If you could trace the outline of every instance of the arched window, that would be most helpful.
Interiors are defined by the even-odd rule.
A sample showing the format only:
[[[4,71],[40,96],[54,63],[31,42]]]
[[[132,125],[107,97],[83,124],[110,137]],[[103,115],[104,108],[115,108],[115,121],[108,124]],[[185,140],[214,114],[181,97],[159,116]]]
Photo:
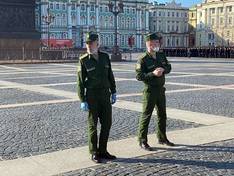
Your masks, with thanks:
[[[97,19],[93,16],[91,16],[90,21],[91,21],[91,25],[95,25],[95,20]]]
[[[113,16],[111,16],[110,19],[110,26],[113,27],[114,25],[113,20]]]
[[[85,4],[81,4],[81,11],[86,11],[86,7]]]
[[[121,28],[123,28],[124,30],[125,26],[125,20],[123,16],[121,19]]]
[[[64,31],[63,35],[63,39],[67,39],[67,35]]]
[[[108,26],[109,18],[107,15],[105,18],[105,27],[107,28],[109,25]]]
[[[76,15],[74,14],[72,14],[72,25],[75,26],[76,24]]]
[[[86,24],[86,20],[85,16],[82,16],[81,19],[81,25],[85,25]]]
[[[130,27],[130,18],[127,18],[127,23],[126,28],[129,29]]]

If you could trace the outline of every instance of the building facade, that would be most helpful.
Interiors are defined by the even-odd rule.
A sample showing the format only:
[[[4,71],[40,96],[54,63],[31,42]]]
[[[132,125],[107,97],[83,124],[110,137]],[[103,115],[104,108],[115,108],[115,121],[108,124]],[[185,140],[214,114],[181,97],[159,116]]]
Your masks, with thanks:
[[[195,47],[196,45],[196,35],[197,19],[197,10],[196,6],[194,7],[189,8],[189,47]]]
[[[177,4],[174,0],[170,3],[164,4],[158,4],[156,3],[150,7],[150,31],[158,33],[163,37],[163,47],[169,48],[171,47],[175,48],[176,47],[188,47],[189,43],[188,19],[188,14],[189,10],[190,9],[182,7],[181,4]]]
[[[42,36],[40,37],[43,39],[48,39],[48,31],[49,31],[51,39],[72,39],[75,47],[82,48],[85,46],[85,35],[89,30],[95,31],[99,34],[100,38],[100,45],[103,47],[107,47],[111,48],[114,44],[115,39],[114,32],[114,16],[109,10],[108,4],[111,2],[108,0],[41,0],[37,1],[36,18],[36,25],[39,31],[41,31]],[[135,41],[133,47],[135,49],[141,49],[145,48],[144,39],[143,35],[149,31],[149,5],[148,0],[123,0],[124,8],[124,12],[119,14],[117,19],[118,41],[118,45],[122,48],[128,48],[128,37],[133,36]],[[51,25],[47,25],[43,19],[43,16],[47,16],[48,13],[54,16],[54,20]]]
[[[197,15],[196,36],[196,45],[197,47],[218,46],[233,46],[234,44],[234,1],[232,0],[207,0],[202,3],[197,5]]]

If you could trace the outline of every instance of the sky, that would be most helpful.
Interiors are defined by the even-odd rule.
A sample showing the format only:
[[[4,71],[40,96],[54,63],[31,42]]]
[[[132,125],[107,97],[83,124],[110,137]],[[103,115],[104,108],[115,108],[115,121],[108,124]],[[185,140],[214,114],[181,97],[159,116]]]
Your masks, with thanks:
[[[198,4],[202,2],[202,0],[175,0],[177,4],[178,3],[179,3],[183,4],[181,5],[185,7],[190,7],[196,4]],[[159,3],[163,3],[170,2],[173,0],[156,0],[158,2]],[[156,1],[154,0],[152,0],[150,1]]]

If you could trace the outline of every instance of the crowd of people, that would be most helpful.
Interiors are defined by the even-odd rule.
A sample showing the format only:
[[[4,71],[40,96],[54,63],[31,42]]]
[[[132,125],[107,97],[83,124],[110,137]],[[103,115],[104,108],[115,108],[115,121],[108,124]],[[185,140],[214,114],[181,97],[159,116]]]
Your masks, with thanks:
[[[167,56],[184,57],[198,57],[215,58],[234,58],[234,47],[215,47],[211,48],[205,47],[207,48],[203,47],[205,48],[165,48],[163,49]]]

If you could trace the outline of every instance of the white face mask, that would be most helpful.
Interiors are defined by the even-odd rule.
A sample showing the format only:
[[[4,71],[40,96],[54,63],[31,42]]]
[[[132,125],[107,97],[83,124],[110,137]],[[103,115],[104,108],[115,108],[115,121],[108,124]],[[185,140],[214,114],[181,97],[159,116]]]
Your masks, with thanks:
[[[160,49],[160,47],[157,47],[153,48],[153,51],[158,52]]]

